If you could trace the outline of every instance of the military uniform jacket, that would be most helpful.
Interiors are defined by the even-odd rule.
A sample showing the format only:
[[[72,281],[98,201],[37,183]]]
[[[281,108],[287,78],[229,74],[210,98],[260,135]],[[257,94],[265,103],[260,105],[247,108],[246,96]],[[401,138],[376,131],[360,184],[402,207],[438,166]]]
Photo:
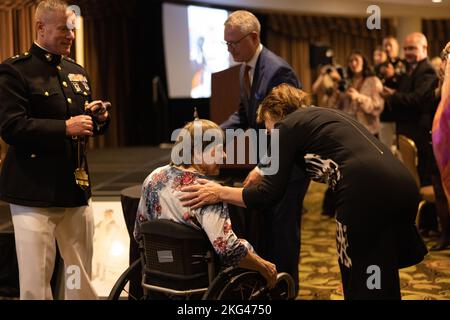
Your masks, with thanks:
[[[66,128],[65,121],[71,117],[83,114],[85,104],[92,101],[90,84],[85,70],[70,59],[49,53],[34,43],[29,52],[10,58],[0,65],[0,120],[1,136],[10,146],[3,165],[0,177],[0,199],[13,204],[36,207],[73,207],[86,205],[91,195],[90,189],[83,190],[75,183],[74,172],[78,164],[77,144],[75,138],[66,136]],[[94,122],[94,134],[102,134],[108,125]]]

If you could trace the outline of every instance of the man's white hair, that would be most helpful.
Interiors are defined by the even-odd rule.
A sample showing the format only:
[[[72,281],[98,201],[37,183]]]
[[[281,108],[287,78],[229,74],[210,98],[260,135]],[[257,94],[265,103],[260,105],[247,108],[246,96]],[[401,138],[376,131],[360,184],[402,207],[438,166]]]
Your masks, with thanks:
[[[49,12],[61,10],[66,10],[68,6],[67,2],[66,2],[62,0],[44,0],[39,3],[35,12],[35,20],[38,21],[45,21],[46,17],[46,16]]]
[[[230,14],[226,21],[224,25],[233,28],[238,28],[243,34],[247,34],[251,32],[256,31],[258,35],[260,34],[261,26],[258,20],[251,12],[243,10],[239,10]]]

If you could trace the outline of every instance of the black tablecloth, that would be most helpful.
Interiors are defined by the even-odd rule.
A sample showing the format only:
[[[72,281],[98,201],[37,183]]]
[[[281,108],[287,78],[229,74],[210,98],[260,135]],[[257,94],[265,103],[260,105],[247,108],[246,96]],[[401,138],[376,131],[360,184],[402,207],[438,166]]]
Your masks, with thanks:
[[[141,191],[142,186],[140,184],[121,190],[121,202],[125,221],[130,239],[130,247],[129,260],[130,266],[135,260],[139,259],[140,255],[137,243],[134,238],[133,233],[135,222],[136,214],[139,202]],[[137,276],[130,280],[130,288],[129,286],[130,295],[137,297],[142,296],[142,288],[140,284],[141,278],[138,274]]]

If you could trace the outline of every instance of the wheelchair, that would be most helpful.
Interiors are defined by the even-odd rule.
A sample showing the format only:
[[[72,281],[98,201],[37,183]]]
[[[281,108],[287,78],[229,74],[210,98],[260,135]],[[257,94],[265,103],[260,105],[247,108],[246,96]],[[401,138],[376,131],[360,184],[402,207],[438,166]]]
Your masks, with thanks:
[[[266,288],[266,281],[258,272],[235,267],[221,268],[210,242],[204,231],[195,229],[189,226],[167,220],[161,219],[146,222],[141,225],[141,231],[143,238],[140,244],[140,259],[136,260],[118,279],[112,289],[108,298],[110,300],[118,300],[131,279],[140,273],[143,295],[128,298],[143,300],[147,299],[200,300],[287,300],[295,298],[294,280],[288,273],[278,273],[276,285],[273,289]]]

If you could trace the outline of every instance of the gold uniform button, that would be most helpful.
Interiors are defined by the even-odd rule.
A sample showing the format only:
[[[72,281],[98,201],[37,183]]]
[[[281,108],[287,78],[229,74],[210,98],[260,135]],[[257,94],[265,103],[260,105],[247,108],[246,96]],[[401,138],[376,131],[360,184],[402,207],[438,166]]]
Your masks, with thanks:
[[[29,52],[25,52],[24,55],[27,56],[29,55]]]
[[[60,71],[62,70],[61,66],[58,65],[56,68]]]
[[[31,156],[29,156],[33,159],[36,158],[36,154],[31,154]]]
[[[82,93],[86,96],[88,96],[88,93],[85,91]]]
[[[63,81],[62,84],[66,89],[68,86],[67,82],[65,81]]]
[[[44,95],[48,97],[49,96],[49,92],[47,91],[45,91]]]
[[[71,98],[67,98],[67,101],[70,105],[72,103],[72,99]]]

